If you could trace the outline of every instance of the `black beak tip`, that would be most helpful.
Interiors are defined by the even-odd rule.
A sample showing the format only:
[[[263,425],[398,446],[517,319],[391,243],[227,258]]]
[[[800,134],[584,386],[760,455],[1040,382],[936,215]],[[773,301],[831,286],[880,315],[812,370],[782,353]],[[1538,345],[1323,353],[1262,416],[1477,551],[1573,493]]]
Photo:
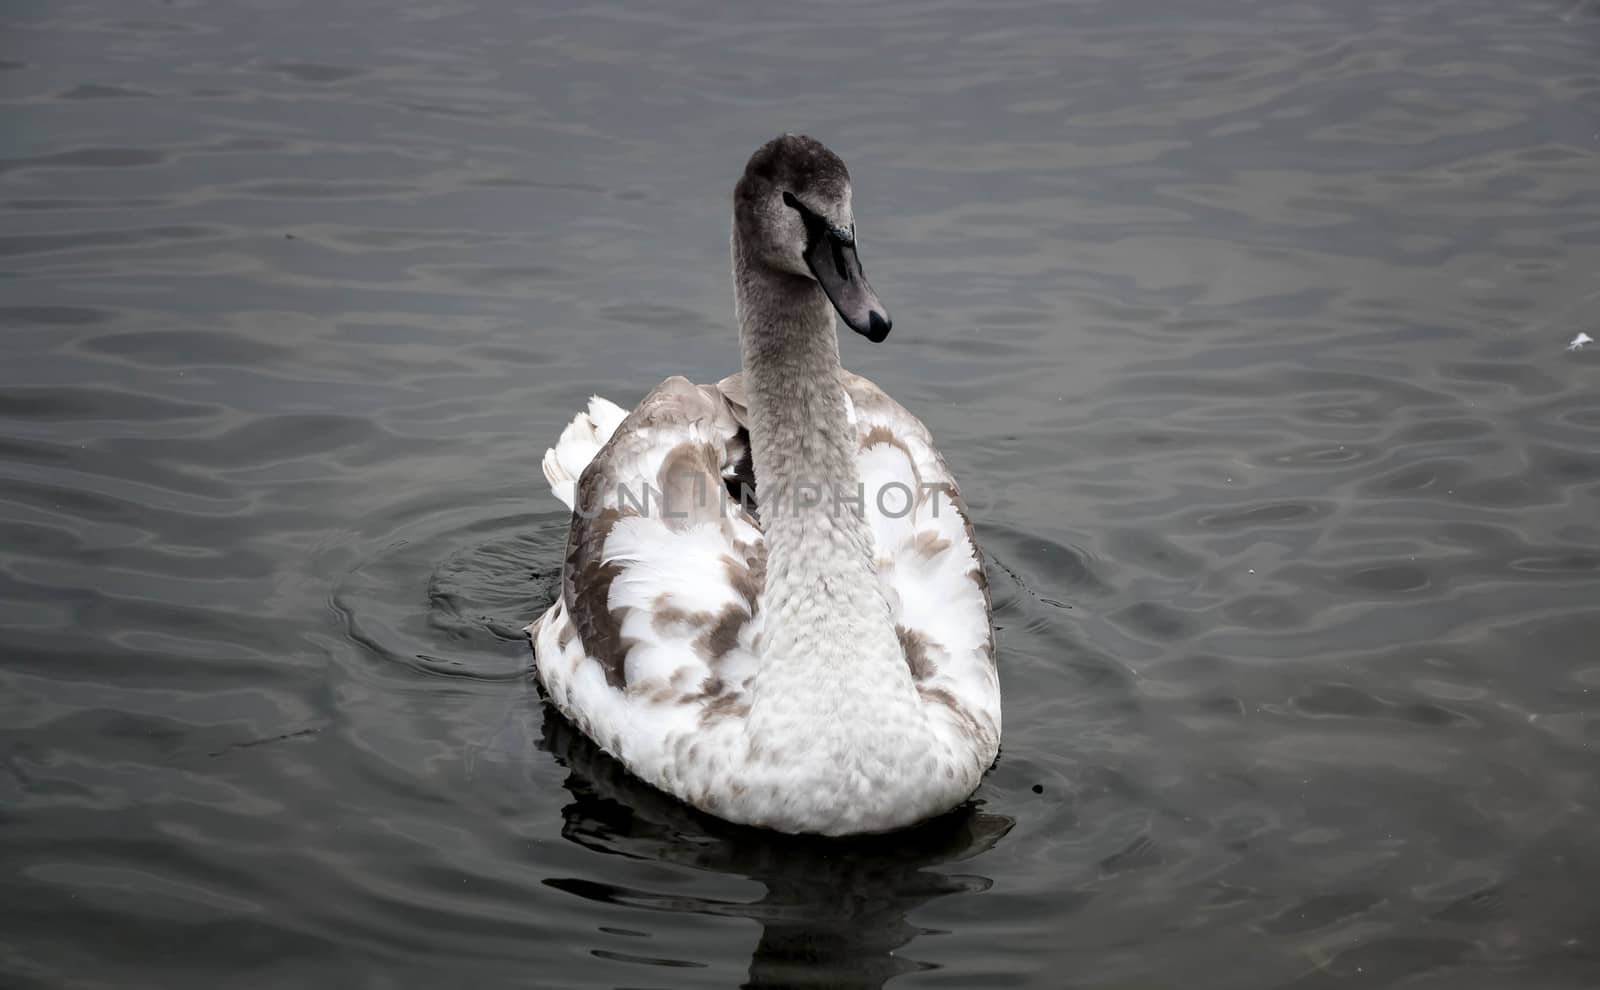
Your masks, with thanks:
[[[872,343],[880,343],[888,336],[892,328],[892,322],[886,314],[876,311],[872,311],[869,316],[868,327],[864,334]]]

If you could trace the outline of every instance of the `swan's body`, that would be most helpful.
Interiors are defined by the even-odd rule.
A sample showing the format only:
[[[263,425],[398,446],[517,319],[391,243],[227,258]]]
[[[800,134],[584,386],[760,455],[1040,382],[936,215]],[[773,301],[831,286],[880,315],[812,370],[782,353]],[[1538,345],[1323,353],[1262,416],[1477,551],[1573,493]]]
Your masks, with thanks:
[[[955,484],[922,424],[870,382],[841,369],[831,301],[855,330],[880,341],[890,325],[855,261],[847,175],[838,159],[811,139],[785,137],[758,150],[736,192],[734,259],[744,372],[709,386],[671,377],[629,414],[600,398],[574,420],[545,459],[546,478],[574,511],[560,598],[531,628],[539,679],[557,708],[640,778],[718,817],[788,832],[840,834],[894,829],[946,811],[970,796],[999,750],[1000,709],[984,567]],[[725,494],[727,482],[751,483],[755,505]]]

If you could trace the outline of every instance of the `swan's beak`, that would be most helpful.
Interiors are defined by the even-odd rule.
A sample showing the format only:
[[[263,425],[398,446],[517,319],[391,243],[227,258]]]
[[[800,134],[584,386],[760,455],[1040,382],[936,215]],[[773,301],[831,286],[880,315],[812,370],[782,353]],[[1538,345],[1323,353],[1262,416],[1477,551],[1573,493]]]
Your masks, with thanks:
[[[853,232],[819,224],[820,229],[813,231],[805,256],[808,266],[845,323],[852,329],[875,343],[883,341],[891,330],[892,320],[865,278],[857,253]]]

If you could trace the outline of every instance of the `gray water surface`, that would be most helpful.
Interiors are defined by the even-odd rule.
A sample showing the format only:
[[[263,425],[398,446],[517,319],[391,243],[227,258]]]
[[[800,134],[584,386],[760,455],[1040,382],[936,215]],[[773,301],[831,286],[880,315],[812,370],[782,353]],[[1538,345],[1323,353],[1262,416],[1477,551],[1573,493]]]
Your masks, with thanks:
[[[1580,988],[1600,983],[1600,346],[1567,351],[1578,332],[1600,337],[1600,0],[1071,2],[568,5],[518,2],[14,0],[0,14],[0,981],[8,987],[849,987]],[[786,840],[717,824],[632,783],[531,693],[522,627],[551,601],[566,521],[538,471],[543,449],[592,392],[629,404],[669,373],[713,381],[736,368],[727,243],[731,187],[751,149],[784,129],[816,134],[851,165],[864,262],[897,327],[879,347],[847,334],[843,356],[927,421],[970,500],[991,573],[1006,712],[1004,754],[969,808],[914,832],[856,844]]]

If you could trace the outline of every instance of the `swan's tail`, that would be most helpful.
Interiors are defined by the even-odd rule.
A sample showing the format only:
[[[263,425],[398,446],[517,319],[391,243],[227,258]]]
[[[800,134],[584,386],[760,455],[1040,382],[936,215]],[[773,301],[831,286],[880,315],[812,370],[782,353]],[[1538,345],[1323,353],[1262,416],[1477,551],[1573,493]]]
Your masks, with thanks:
[[[555,495],[571,509],[576,503],[576,485],[584,469],[609,439],[626,416],[626,412],[615,404],[599,396],[591,396],[587,411],[578,414],[563,430],[555,446],[546,450],[543,460],[543,472]]]

